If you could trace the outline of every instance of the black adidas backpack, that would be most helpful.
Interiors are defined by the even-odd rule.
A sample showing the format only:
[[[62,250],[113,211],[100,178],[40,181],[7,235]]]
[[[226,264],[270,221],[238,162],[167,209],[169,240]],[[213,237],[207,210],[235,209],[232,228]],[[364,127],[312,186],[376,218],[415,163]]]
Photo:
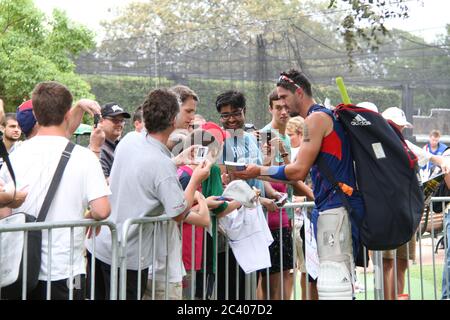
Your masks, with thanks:
[[[370,250],[388,250],[397,248],[410,240],[418,228],[424,208],[423,194],[418,173],[417,158],[407,146],[401,133],[384,119],[381,114],[367,109],[348,104],[340,104],[333,112],[343,126],[350,141],[358,189],[362,195],[365,205],[365,215],[360,224],[360,237],[363,244]]]

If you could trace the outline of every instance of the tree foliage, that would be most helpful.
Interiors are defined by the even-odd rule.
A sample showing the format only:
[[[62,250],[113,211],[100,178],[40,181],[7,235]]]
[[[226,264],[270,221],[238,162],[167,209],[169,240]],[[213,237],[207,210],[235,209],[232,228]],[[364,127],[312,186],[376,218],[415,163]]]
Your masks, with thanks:
[[[106,31],[106,40],[103,49],[113,51],[119,48],[123,50],[127,44],[133,44],[133,48],[144,54],[154,44],[175,50],[186,51],[201,47],[214,48],[229,47],[237,43],[257,42],[257,36],[262,35],[267,42],[280,40],[299,31],[299,25],[304,30],[305,20],[325,21],[328,15],[335,13],[342,19],[338,24],[330,24],[329,32],[340,36],[338,40],[344,43],[346,52],[350,56],[364,44],[375,49],[387,33],[384,23],[390,18],[407,17],[407,7],[402,0],[392,4],[382,0],[329,0],[323,1],[289,0],[285,1],[275,0],[201,0],[193,2],[189,0],[151,0],[153,1],[131,3],[116,18],[103,24]],[[109,41],[115,41],[116,46],[108,46]]]
[[[68,86],[75,98],[92,97],[88,83],[84,81],[74,72],[75,68],[74,60],[81,52],[94,48],[93,33],[86,28],[70,21],[65,13],[58,10],[54,11],[51,19],[47,20],[44,14],[35,7],[32,0],[0,0],[0,96],[6,103],[6,110],[11,111],[16,106],[29,97],[32,90],[38,82],[55,80]]]
[[[348,12],[342,20],[339,30],[345,41],[346,49],[350,56],[355,51],[363,47],[368,47],[373,50],[376,50],[383,40],[389,33],[385,26],[385,22],[390,19],[397,18],[408,18],[408,8],[404,0],[399,0],[395,2],[383,0],[330,0],[328,9],[337,8],[347,8]]]

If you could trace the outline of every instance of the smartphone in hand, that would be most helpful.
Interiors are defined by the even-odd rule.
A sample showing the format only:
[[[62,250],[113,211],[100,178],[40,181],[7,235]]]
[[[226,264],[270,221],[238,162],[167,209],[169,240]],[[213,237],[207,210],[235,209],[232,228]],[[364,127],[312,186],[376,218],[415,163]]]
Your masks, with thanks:
[[[101,115],[99,114],[94,114],[94,128],[97,128]]]
[[[266,134],[266,141],[269,146],[271,145],[272,136],[272,132],[271,131],[267,131]]]
[[[277,206],[278,207],[282,207],[287,201],[288,196],[287,194],[283,194],[280,199],[275,202],[275,203]]]
[[[257,131],[257,143],[259,147],[262,147],[264,143],[267,143],[270,147],[270,142],[272,139],[272,132],[270,131]]]
[[[202,146],[198,147],[195,157],[195,161],[196,163],[200,163],[204,161],[205,160],[208,153],[208,147],[207,147]]]

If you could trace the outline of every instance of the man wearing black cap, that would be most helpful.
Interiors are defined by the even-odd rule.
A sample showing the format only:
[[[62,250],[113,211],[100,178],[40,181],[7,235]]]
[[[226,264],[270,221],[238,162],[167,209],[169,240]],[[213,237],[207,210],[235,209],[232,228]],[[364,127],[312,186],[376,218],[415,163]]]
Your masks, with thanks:
[[[105,104],[101,109],[101,114],[102,118],[100,121],[100,127],[105,133],[105,141],[100,150],[91,150],[95,153],[100,153],[100,161],[105,177],[109,178],[114,159],[114,152],[117,144],[123,132],[125,121],[125,119],[130,119],[131,115],[127,112],[115,102]]]

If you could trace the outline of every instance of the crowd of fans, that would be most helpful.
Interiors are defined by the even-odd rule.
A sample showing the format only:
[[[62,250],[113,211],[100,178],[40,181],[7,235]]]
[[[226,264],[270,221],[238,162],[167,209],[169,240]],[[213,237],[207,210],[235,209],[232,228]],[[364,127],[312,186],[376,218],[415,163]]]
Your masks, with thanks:
[[[318,171],[314,161],[319,154],[326,153],[332,169],[343,174],[342,179],[356,188],[348,145],[337,122],[312,98],[311,85],[303,74],[293,69],[282,75],[267,100],[267,110],[272,116],[270,123],[260,130],[246,124],[246,99],[242,92],[231,90],[217,95],[215,107],[221,122],[210,122],[195,112],[200,99],[194,91],[183,85],[150,91],[132,115],[115,101],[101,106],[93,100],[83,99],[73,104],[71,92],[58,82],[43,82],[36,85],[30,99],[19,106],[16,113],[2,115],[3,141],[9,154],[17,181],[15,191],[8,169],[3,164],[0,174],[2,184],[0,218],[16,212],[38,213],[62,153],[86,112],[99,119],[93,128],[87,149],[77,145],[73,151],[45,222],[74,220],[88,218],[99,220],[108,219],[116,225],[120,235],[126,219],[163,216],[169,221],[144,225],[141,235],[135,227],[128,233],[126,288],[127,299],[189,299],[192,290],[197,299],[210,298],[217,283],[217,299],[236,299],[245,297],[245,273],[236,260],[231,249],[225,245],[227,238],[221,231],[217,239],[211,232],[203,233],[213,222],[242,209],[244,204],[235,199],[221,197],[226,187],[235,179],[244,179],[258,197],[258,203],[264,210],[273,241],[269,247],[271,268],[258,270],[257,299],[291,299],[293,286],[293,271],[296,267],[301,273],[302,296],[304,300],[307,284],[311,299],[326,297],[325,288],[331,284],[329,277],[343,276],[350,286],[350,298],[354,297],[354,246],[346,211]],[[95,283],[94,297],[98,300],[109,299],[112,258],[111,236],[108,228],[100,228],[97,233],[86,236],[83,230],[75,231],[73,265],[67,266],[70,259],[70,234],[63,229],[54,232],[50,243],[43,232],[42,262],[38,286],[27,295],[31,299],[45,299],[49,269],[47,254],[51,245],[51,299],[67,299],[69,294],[68,280],[71,272],[83,284],[74,289],[74,299],[84,299],[90,291],[91,282]],[[328,216],[338,217],[342,230],[337,230],[342,252],[322,244],[320,228],[329,225]],[[423,170],[432,171],[437,167],[446,168],[442,155],[447,148],[431,139],[426,154]],[[320,272],[307,270],[306,252],[311,246],[304,234],[315,234],[314,245]],[[313,212],[281,208],[285,202],[302,202],[316,199],[316,207]],[[405,260],[413,259],[415,238],[410,241],[410,257],[399,254],[399,278],[404,278]],[[246,171],[230,172],[226,162],[246,165]],[[385,266],[385,288],[392,282],[390,261]],[[122,137],[125,124],[129,118],[136,129]],[[394,121],[400,117],[397,109],[385,112],[386,118]],[[200,147],[207,147],[207,154],[199,158]],[[330,140],[342,142],[338,151]],[[345,161],[335,156],[337,151],[347,157]],[[390,252],[385,252],[385,259],[393,261]],[[89,269],[95,260],[95,274]],[[409,123],[399,123],[400,130]],[[204,247],[208,253],[204,262]],[[402,281],[398,291],[404,291]]]

